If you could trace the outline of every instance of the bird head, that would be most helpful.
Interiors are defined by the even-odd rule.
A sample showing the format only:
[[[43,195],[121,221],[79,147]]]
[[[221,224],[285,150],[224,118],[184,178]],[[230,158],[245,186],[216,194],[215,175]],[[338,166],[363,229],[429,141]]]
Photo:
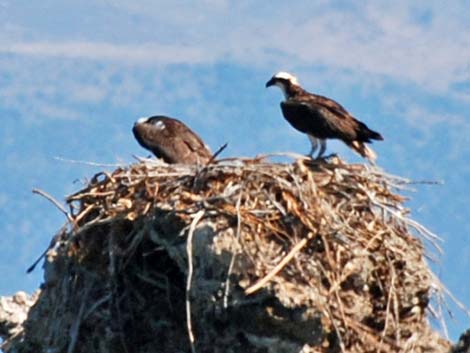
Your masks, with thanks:
[[[165,129],[165,125],[164,121],[168,119],[164,116],[152,116],[150,117],[142,117],[137,120],[134,124],[134,126],[136,126],[146,124],[151,125],[160,130],[161,130]]]
[[[142,124],[146,123],[149,119],[149,117],[140,117],[135,123],[134,125]]]
[[[280,71],[276,74],[266,83],[266,87],[274,86],[278,86],[283,92],[287,99],[288,96],[287,93],[288,92],[290,87],[293,86],[299,86],[299,83],[297,78],[293,75],[289,73]]]

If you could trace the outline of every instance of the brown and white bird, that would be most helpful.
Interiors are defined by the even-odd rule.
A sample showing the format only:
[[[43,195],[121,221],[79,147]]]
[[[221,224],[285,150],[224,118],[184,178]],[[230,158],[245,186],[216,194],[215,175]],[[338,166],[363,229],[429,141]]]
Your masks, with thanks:
[[[180,163],[181,164],[205,164],[211,159],[212,155],[210,149],[201,139],[201,138],[182,122],[176,119],[164,116],[154,116],[146,118],[141,118],[135,123],[132,131],[139,144],[143,147],[151,151],[156,157],[161,158],[167,163],[172,164]]]
[[[308,92],[301,87],[296,77],[286,72],[278,72],[266,83],[266,87],[277,86],[281,89],[285,96],[285,100],[281,102],[281,109],[286,120],[296,129],[306,134],[311,142],[312,147],[309,154],[313,159],[313,154],[320,144],[320,148],[317,158],[319,158],[326,152],[326,139],[337,139],[341,140],[356,152],[370,161],[374,162],[377,156],[365,143],[371,143],[371,140],[383,140],[381,134],[370,129],[363,123],[356,119],[338,103],[331,99]]]

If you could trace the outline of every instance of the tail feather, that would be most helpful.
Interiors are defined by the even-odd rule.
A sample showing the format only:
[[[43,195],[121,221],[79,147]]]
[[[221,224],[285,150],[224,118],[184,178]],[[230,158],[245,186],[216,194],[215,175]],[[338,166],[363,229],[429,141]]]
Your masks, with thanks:
[[[358,122],[359,125],[357,131],[357,139],[363,141],[368,142],[372,142],[369,140],[383,140],[383,138],[381,134],[375,131],[370,129],[367,125],[361,122]]]
[[[381,134],[375,131],[371,130],[369,130],[369,137],[370,139],[379,140],[383,140],[383,138]]]
[[[358,141],[356,140],[348,144],[351,148],[363,157],[367,159],[372,163],[374,163],[377,158],[377,157],[376,153],[363,142]]]

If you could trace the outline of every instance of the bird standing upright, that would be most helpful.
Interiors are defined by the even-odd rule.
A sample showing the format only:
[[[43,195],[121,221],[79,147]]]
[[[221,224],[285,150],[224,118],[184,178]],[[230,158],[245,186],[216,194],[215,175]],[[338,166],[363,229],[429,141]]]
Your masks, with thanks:
[[[364,143],[371,143],[371,140],[383,140],[381,134],[370,129],[363,123],[356,119],[338,103],[331,99],[308,92],[301,87],[296,77],[286,72],[278,72],[266,83],[266,87],[277,86],[281,89],[285,96],[285,100],[281,102],[281,109],[286,120],[297,130],[307,134],[312,146],[309,154],[313,159],[313,154],[320,144],[320,148],[317,158],[320,158],[324,153],[326,149],[326,139],[339,139],[355,151],[373,163],[376,158],[376,154]]]

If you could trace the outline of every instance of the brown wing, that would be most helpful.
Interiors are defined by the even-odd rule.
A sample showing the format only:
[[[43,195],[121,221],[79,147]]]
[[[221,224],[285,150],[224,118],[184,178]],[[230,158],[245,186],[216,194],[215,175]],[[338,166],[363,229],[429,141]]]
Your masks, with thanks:
[[[174,135],[181,139],[182,141],[187,147],[191,152],[200,153],[204,154],[207,153],[211,156],[211,153],[208,147],[196,133],[191,130],[184,124],[178,121],[178,124],[175,125],[175,131]]]
[[[148,119],[145,123],[136,124],[133,129],[134,134],[138,142],[145,148],[153,152],[157,157],[161,158],[168,163],[201,164],[208,162],[212,155],[209,149],[197,134],[195,134],[192,130],[179,120],[161,116],[157,116]]]
[[[347,141],[357,140],[371,143],[370,139],[383,140],[382,136],[378,133],[368,128],[367,125],[353,117],[343,106],[331,99],[321,96],[313,94],[307,94],[291,100],[305,106],[301,109],[307,109],[311,115],[321,120],[321,124],[323,131],[323,136],[317,136],[321,138],[338,138]]]
[[[336,113],[351,116],[347,110],[341,105],[335,101],[329,98],[323,96],[310,93],[308,97],[309,100],[319,105],[323,106]]]
[[[203,164],[208,162],[212,156],[212,154],[209,149],[198,136],[191,131],[192,130],[186,129],[188,130],[181,130],[175,137],[170,140],[173,147],[170,153],[173,155],[174,163],[197,164]]]

